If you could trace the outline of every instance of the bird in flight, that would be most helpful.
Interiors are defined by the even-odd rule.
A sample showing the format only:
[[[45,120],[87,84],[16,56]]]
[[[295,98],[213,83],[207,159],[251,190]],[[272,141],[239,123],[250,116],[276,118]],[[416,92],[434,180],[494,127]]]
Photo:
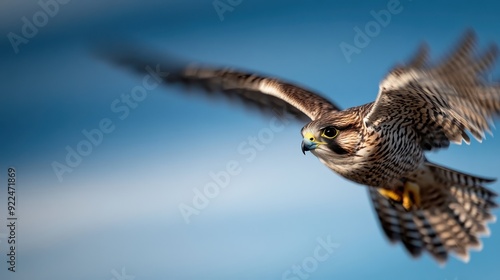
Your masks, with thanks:
[[[166,67],[169,74],[164,77],[165,82],[197,87],[209,95],[219,95],[259,109],[264,114],[281,113],[306,124],[302,129],[302,152],[309,151],[331,170],[352,181],[367,186],[368,192],[383,230],[391,242],[401,242],[412,256],[419,257],[425,250],[439,263],[446,262],[450,253],[467,263],[470,249],[480,250],[482,245],[480,237],[489,234],[488,223],[496,219],[491,210],[498,205],[494,202],[496,194],[483,186],[495,180],[471,175],[430,162],[425,157],[425,152],[448,147],[452,143],[470,142],[470,135],[481,141],[490,129],[493,117],[500,116],[500,85],[488,82],[484,76],[494,64],[497,57],[497,47],[493,44],[480,53],[476,51],[476,37],[473,31],[467,31],[453,51],[444,59],[436,64],[428,60],[428,46],[422,45],[408,63],[394,67],[380,83],[378,95],[374,102],[343,110],[320,94],[279,79],[233,69],[187,64],[177,64],[133,51],[105,53],[104,58],[125,67],[144,74],[155,68]]]

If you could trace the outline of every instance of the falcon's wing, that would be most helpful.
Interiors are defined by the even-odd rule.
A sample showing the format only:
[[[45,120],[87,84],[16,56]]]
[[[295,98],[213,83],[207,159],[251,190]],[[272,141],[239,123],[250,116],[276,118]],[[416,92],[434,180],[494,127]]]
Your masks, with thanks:
[[[196,86],[201,89],[209,96],[222,96],[232,101],[237,100],[249,107],[255,107],[264,113],[272,113],[280,115],[288,114],[300,121],[310,121],[318,118],[324,113],[339,109],[336,105],[316,93],[298,86],[277,79],[239,71],[227,68],[226,69],[200,66],[192,64],[176,63],[175,59],[169,60],[162,60],[158,58],[152,58],[151,54],[145,55],[132,51],[115,53],[106,52],[100,56],[117,64],[134,70],[142,74],[147,74],[153,69],[158,72],[169,72],[163,79],[166,83],[178,83],[189,87]]]
[[[424,149],[447,147],[451,141],[458,144],[465,140],[468,144],[471,140],[467,134],[468,130],[478,141],[482,140],[485,131],[490,132],[492,117],[500,115],[500,84],[493,85],[487,82],[484,75],[494,63],[497,57],[497,49],[494,44],[479,55],[474,50],[476,39],[473,32],[469,31],[464,36],[457,48],[447,59],[435,65],[429,65],[427,61],[427,47],[422,47],[413,60],[407,66],[397,67],[391,71],[381,83],[378,96],[371,110],[364,119],[366,126],[376,128],[382,125],[397,122],[406,125],[412,125],[421,136],[420,142]]]

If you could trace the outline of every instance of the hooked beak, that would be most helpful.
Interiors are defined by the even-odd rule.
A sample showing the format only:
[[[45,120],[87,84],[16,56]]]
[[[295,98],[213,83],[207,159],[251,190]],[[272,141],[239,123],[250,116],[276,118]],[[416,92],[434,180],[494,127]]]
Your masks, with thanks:
[[[316,149],[319,145],[323,144],[327,144],[324,142],[320,142],[316,141],[316,140],[312,133],[308,132],[306,132],[304,136],[303,140],[301,144],[301,149],[304,155],[305,155],[305,151],[308,151]]]
[[[309,151],[310,150],[306,145],[303,140],[301,144],[301,149],[304,155],[305,155],[305,151]]]

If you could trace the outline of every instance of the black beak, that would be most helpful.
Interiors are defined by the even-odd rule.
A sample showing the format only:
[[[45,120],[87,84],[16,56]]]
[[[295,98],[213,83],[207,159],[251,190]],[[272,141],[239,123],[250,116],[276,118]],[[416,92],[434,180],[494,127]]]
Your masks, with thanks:
[[[302,141],[301,145],[301,149],[304,155],[305,155],[305,151],[309,151],[310,149],[306,146],[304,142]]]

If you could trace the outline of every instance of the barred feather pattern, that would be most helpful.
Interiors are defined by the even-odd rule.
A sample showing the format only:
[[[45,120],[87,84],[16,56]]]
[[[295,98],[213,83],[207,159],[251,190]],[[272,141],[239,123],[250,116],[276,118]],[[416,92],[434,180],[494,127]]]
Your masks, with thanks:
[[[369,188],[370,196],[383,230],[391,242],[401,241],[410,254],[414,257],[419,257],[424,250],[440,263],[446,263],[450,252],[466,263],[469,259],[469,249],[479,250],[483,247],[479,237],[489,235],[487,223],[495,221],[495,217],[490,211],[498,205],[494,201],[497,194],[481,185],[493,182],[495,180],[481,178],[456,171],[427,162],[426,164],[435,179],[435,186],[424,186],[420,189],[421,203],[420,207],[407,211],[401,204],[395,203],[380,194],[376,188]]]
[[[174,82],[178,82],[188,85],[197,85],[203,87],[206,92],[221,93],[229,99],[238,99],[247,105],[252,104],[264,112],[271,110],[275,113],[282,112],[289,114],[299,120],[308,121],[320,118],[322,113],[341,110],[336,105],[324,98],[319,94],[291,84],[279,79],[266,77],[255,74],[251,74],[235,70],[230,68],[220,69],[191,65],[179,73],[169,76],[167,81]]]
[[[427,61],[429,48],[422,46],[412,60],[405,66],[395,67],[380,84],[380,92],[373,109],[364,120],[366,124],[375,126],[381,123],[388,122],[399,112],[404,113],[418,123],[415,127],[422,137],[421,143],[424,150],[447,147],[450,141],[455,143],[470,142],[467,130],[479,141],[483,139],[486,131],[490,133],[492,118],[500,114],[500,86],[496,84],[491,84],[484,79],[485,74],[494,64],[498,55],[497,45],[491,45],[479,55],[475,49],[476,37],[472,31],[465,34],[455,51],[443,61],[435,65]]]
[[[430,164],[429,165],[437,180],[433,187],[422,188],[420,193],[422,202],[421,208],[406,211],[401,204],[392,202],[378,192],[376,188],[369,188],[370,196],[383,230],[391,242],[401,241],[410,254],[414,257],[419,257],[425,250],[440,263],[445,263],[450,252],[460,259],[466,262],[469,260],[469,249],[481,250],[482,246],[479,236],[490,234],[486,223],[495,221],[495,217],[490,211],[498,205],[493,201],[497,194],[477,184],[492,182],[489,180],[476,177]]]

